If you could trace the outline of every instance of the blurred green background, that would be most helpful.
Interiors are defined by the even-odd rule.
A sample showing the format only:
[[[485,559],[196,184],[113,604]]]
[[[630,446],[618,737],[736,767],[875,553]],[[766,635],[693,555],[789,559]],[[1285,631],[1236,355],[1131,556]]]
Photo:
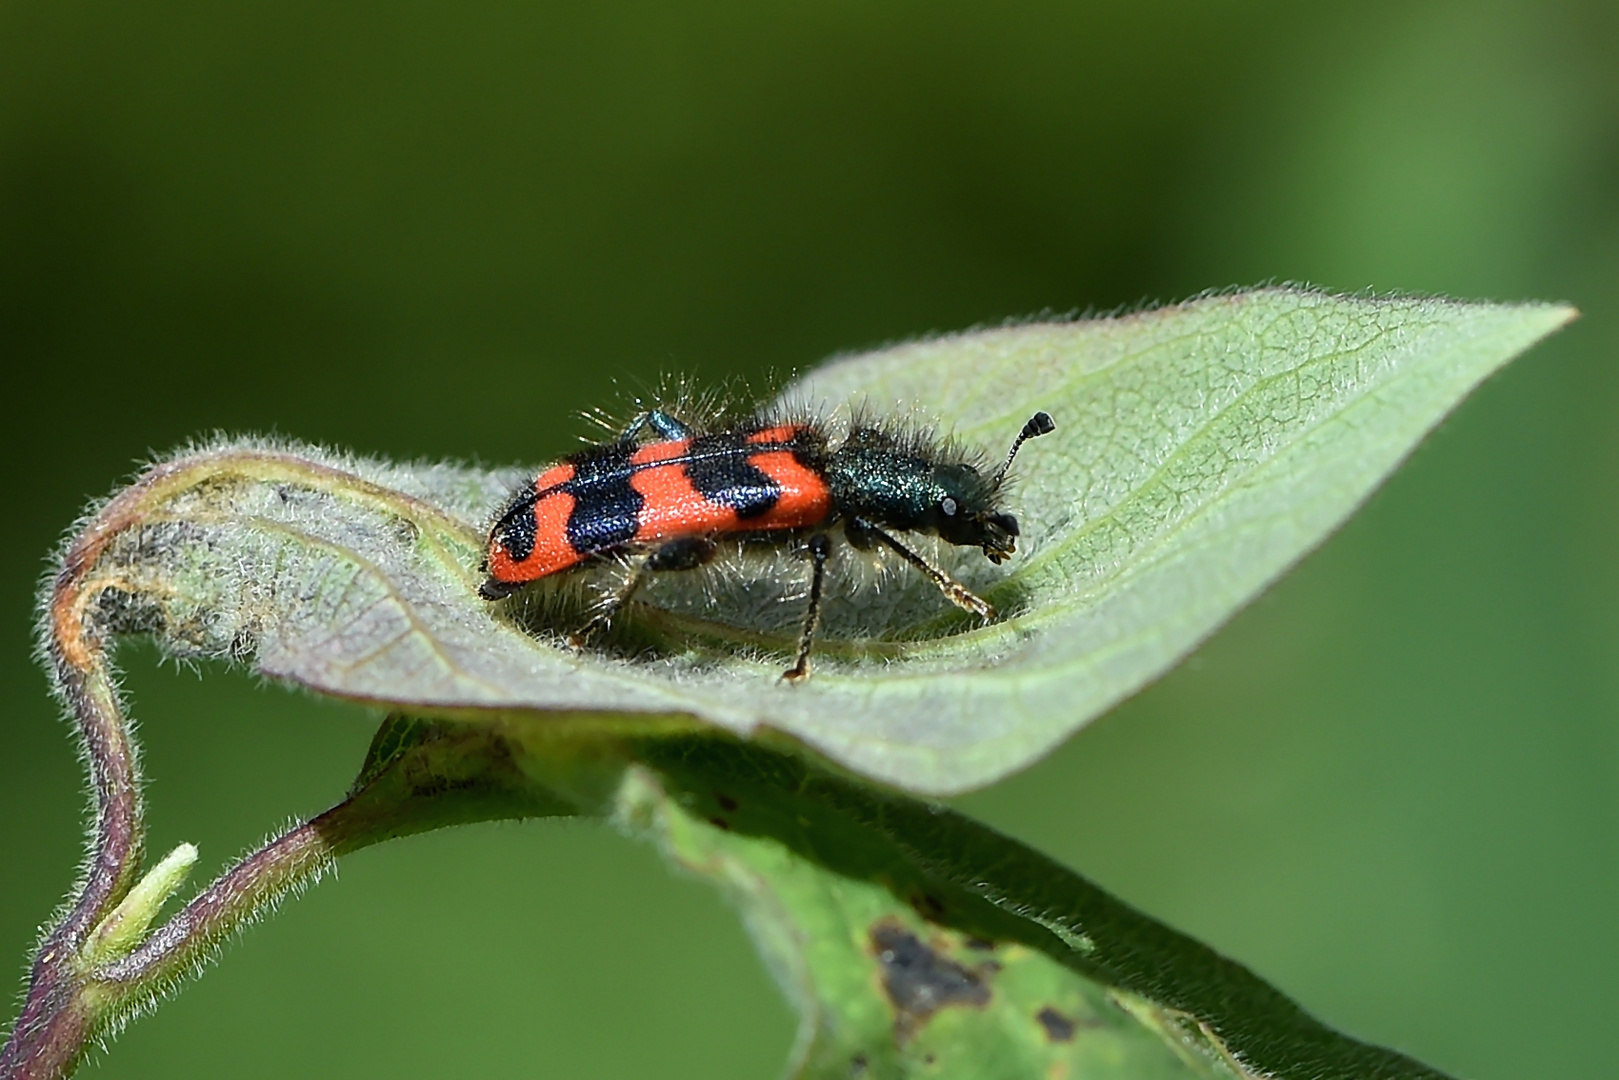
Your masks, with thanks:
[[[1579,304],[1586,318],[1484,387],[1342,533],[1169,677],[1031,769],[960,805],[1255,968],[1333,1024],[1475,1080],[1611,1076],[1619,984],[1619,157],[1619,4],[1592,2],[659,4],[43,3],[0,2],[0,323],[8,497],[0,580],[0,960],[19,978],[35,931],[71,881],[81,848],[81,768],[30,652],[33,593],[47,553],[83,506],[146,457],[213,430],[274,432],[385,455],[540,461],[574,445],[577,409],[613,399],[615,379],[792,371],[834,351],[1046,310],[1105,309],[1267,279]],[[772,1076],[788,1049],[793,1023],[730,913],[700,884],[669,874],[652,853],[593,826],[547,823],[443,833],[368,851],[229,950],[223,963],[124,1036],[85,1076]],[[136,646],[121,653],[146,752],[154,849],[197,841],[207,875],[289,817],[320,811],[343,792],[375,718],[210,668],[200,680]]]

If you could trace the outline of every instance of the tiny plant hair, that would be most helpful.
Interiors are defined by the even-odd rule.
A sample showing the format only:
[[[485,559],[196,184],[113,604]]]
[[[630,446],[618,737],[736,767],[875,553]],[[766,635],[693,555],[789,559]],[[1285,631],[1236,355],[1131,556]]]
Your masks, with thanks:
[[[616,559],[629,565],[629,575],[570,639],[578,647],[630,602],[649,574],[696,569],[712,561],[723,538],[778,543],[803,551],[811,565],[808,598],[794,664],[782,674],[788,682],[805,679],[821,609],[828,562],[839,539],[859,550],[890,549],[935,584],[951,602],[987,621],[997,617],[993,607],[934,565],[897,534],[933,535],[952,545],[978,548],[997,565],[1015,552],[1018,522],[1002,505],[1008,471],[1024,442],[1055,430],[1051,416],[1039,411],[1025,423],[997,471],[986,475],[971,456],[936,440],[900,433],[881,423],[857,418],[836,445],[820,423],[762,415],[702,431],[659,408],[641,413],[611,442],[589,446],[546,469],[514,494],[491,527],[482,597],[498,601],[529,582]]]

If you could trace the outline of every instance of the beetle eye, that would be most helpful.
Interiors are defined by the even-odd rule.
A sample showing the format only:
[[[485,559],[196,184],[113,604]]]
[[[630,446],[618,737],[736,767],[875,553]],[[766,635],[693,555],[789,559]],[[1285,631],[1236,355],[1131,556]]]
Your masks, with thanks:
[[[958,510],[958,502],[952,497],[947,496],[940,502],[940,510],[945,516],[954,517]]]

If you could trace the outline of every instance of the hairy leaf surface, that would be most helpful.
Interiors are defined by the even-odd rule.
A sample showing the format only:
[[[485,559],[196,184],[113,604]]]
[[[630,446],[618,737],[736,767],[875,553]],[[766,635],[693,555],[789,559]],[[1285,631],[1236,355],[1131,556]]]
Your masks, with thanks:
[[[940,551],[948,567],[1005,614],[983,626],[952,608],[918,575],[890,575],[860,590],[835,584],[813,679],[795,687],[776,680],[792,648],[807,569],[789,557],[705,579],[663,574],[630,611],[617,644],[573,653],[541,604],[490,605],[475,594],[488,519],[524,472],[390,465],[338,458],[301,446],[218,444],[169,462],[143,480],[146,518],[108,552],[107,572],[128,579],[129,626],[151,626],[174,647],[206,654],[255,655],[261,671],[328,693],[434,716],[464,717],[514,710],[657,714],[695,719],[741,734],[785,736],[868,776],[923,793],[963,791],[1019,768],[1165,670],[1339,524],[1466,393],[1511,357],[1573,317],[1568,307],[1461,304],[1438,300],[1345,298],[1274,288],[1116,318],[1028,325],[951,336],[836,361],[788,388],[783,398],[825,410],[834,428],[853,406],[931,419],[994,457],[1035,409],[1052,414],[1058,430],[1024,449],[1011,504],[1024,528],[1019,555],[997,568],[972,551]]]

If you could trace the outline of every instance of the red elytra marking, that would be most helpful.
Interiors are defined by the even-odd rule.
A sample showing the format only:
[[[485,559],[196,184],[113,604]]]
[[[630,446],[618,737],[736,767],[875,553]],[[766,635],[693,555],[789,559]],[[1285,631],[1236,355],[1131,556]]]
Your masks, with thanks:
[[[631,459],[636,468],[629,483],[645,500],[639,516],[638,541],[649,542],[680,536],[746,531],[751,532],[801,528],[823,523],[831,512],[831,494],[821,476],[800,464],[792,450],[766,450],[747,453],[747,460],[776,482],[781,491],[776,504],[768,513],[748,519],[739,518],[734,509],[708,500],[692,483],[685,461],[677,460],[689,450],[689,441],[676,440],[643,446]],[[748,442],[757,445],[777,445],[792,440],[802,429],[796,426],[781,426],[750,435]]]
[[[833,509],[831,492],[822,476],[801,463],[792,451],[783,450],[762,452],[750,455],[749,462],[772,479],[780,489],[778,501],[768,513],[745,523],[743,527],[750,529],[793,529],[810,527],[825,523]]]
[[[751,444],[778,444],[791,442],[803,429],[801,425],[781,425],[759,431],[747,438],[747,442]]]
[[[639,448],[631,457],[632,472],[629,481],[632,488],[643,496],[644,502],[640,512],[636,541],[655,541],[677,536],[734,530],[738,526],[734,510],[711,503],[698,492],[690,480],[685,459],[690,450],[690,440],[678,439],[648,444]]]
[[[730,531],[751,527],[751,523],[741,522],[733,509],[709,501],[693,485],[684,461],[671,464],[640,468],[630,476],[630,486],[644,497],[636,540],[653,541],[677,536]]]
[[[748,461],[778,484],[780,494],[777,503],[768,513],[746,523],[745,528],[759,530],[807,528],[825,523],[833,509],[830,491],[821,475],[804,465],[792,450],[771,450],[750,454]],[[748,443],[762,445],[790,445],[807,429],[801,424],[784,424],[759,431],[748,438]]]
[[[630,485],[645,498],[635,539],[644,542],[709,533],[795,529],[823,524],[832,511],[831,495],[822,476],[800,463],[793,451],[766,449],[747,453],[747,460],[777,484],[781,494],[769,513],[741,520],[732,508],[708,501],[692,484],[684,458],[689,452],[690,440],[667,440],[643,445],[631,455]],[[490,546],[489,571],[496,580],[515,583],[534,580],[575,566],[586,558],[567,539],[567,523],[577,501],[572,494],[557,489],[575,476],[575,466],[563,462],[542,473],[532,484],[538,496],[532,511],[535,521],[535,548],[528,558],[516,561],[498,542]],[[755,446],[776,446],[793,442],[804,429],[797,425],[782,425],[752,434],[746,441]]]
[[[551,467],[537,477],[533,485],[534,490],[542,495],[550,489],[559,487],[575,476],[575,469],[573,465],[568,463],[562,463]]]
[[[530,581],[561,571],[579,563],[585,557],[567,540],[566,525],[576,501],[570,493],[552,490],[539,498],[533,509],[536,532],[534,551],[525,560],[517,561],[498,543],[492,544],[489,559],[489,572],[496,580],[513,583]]]

